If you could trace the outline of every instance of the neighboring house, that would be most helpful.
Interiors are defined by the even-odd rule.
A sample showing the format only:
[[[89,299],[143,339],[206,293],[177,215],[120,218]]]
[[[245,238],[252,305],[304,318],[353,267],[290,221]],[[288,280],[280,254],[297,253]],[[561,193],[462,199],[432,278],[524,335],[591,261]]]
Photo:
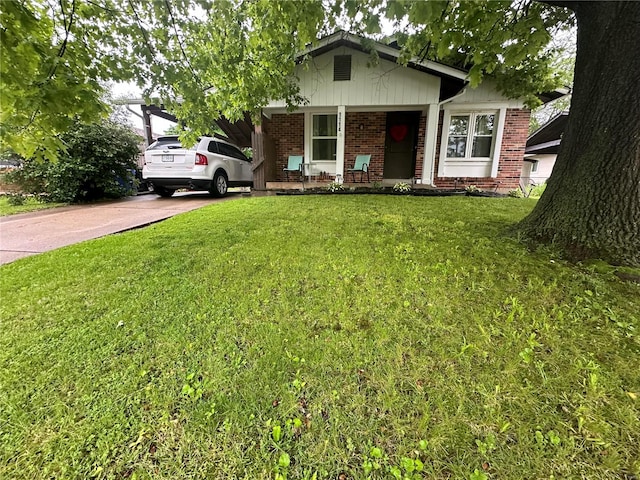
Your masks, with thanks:
[[[524,161],[521,176],[523,186],[544,183],[550,176],[553,169],[561,141],[561,138],[566,126],[568,118],[568,112],[562,112],[554,117],[532,134],[527,140],[526,144]]]
[[[276,162],[274,168],[264,170],[267,189],[287,180],[283,171],[289,155],[303,155],[307,177],[351,181],[348,169],[353,167],[356,155],[369,153],[371,181],[395,182],[400,181],[446,188],[474,185],[484,189],[510,190],[518,187],[522,168],[530,114],[521,101],[507,98],[497,91],[493,82],[489,79],[475,89],[468,87],[466,71],[427,60],[410,62],[406,68],[396,64],[401,51],[392,46],[373,43],[380,59],[378,65],[370,66],[370,56],[362,46],[360,37],[340,31],[321,40],[300,54],[300,58],[310,56],[309,69],[299,65],[296,75],[300,83],[300,93],[309,102],[288,114],[284,102],[276,100],[263,109],[264,123],[256,128],[257,134],[268,137],[269,149],[254,145],[255,164]],[[545,103],[566,93],[558,91],[540,97]]]

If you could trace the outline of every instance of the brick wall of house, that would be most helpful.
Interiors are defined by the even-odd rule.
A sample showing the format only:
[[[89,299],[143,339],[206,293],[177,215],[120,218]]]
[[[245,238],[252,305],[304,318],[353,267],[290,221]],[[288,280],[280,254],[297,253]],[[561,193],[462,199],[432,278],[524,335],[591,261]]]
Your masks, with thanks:
[[[458,177],[458,181],[453,177],[434,177],[434,184],[441,188],[461,188],[468,185],[475,185],[484,190],[510,190],[518,187],[529,123],[530,111],[525,109],[508,109],[506,113],[505,125],[502,142],[500,162],[497,178],[468,177]],[[386,112],[347,112],[345,124],[345,180],[350,182],[351,176],[346,174],[348,168],[352,168],[358,154],[371,154],[370,171],[371,181],[383,179],[386,128]],[[276,169],[278,181],[285,181],[284,168],[290,155],[304,155],[304,113],[274,114],[264,129],[273,139],[276,147],[277,161]],[[426,116],[421,116],[419,125],[415,177],[421,179],[424,163],[424,143],[426,127]],[[437,172],[440,153],[443,115],[440,111],[436,149],[435,172]]]
[[[526,109],[508,109],[506,113],[505,127],[503,134],[500,162],[498,170],[498,180],[502,182],[500,188],[507,189],[513,189],[518,188],[522,168],[527,137],[529,132],[530,110]]]
[[[287,164],[289,155],[304,155],[304,113],[292,113],[290,114],[276,114],[272,115],[271,119],[265,126],[265,131],[274,141],[276,153],[276,181],[285,181],[286,177],[283,169]]]
[[[528,134],[530,110],[526,109],[507,109],[497,178],[475,177],[434,177],[434,185],[440,188],[460,188],[470,185],[474,185],[484,190],[497,190],[505,191],[518,188],[524,156],[525,146]],[[441,111],[438,128],[438,136],[436,147],[435,171],[437,173],[440,154],[442,127],[444,113]]]
[[[346,112],[345,131],[345,181],[352,181],[353,177],[346,171],[350,168],[353,168],[356,156],[362,154],[371,154],[371,159],[369,167],[370,181],[382,179],[384,162],[386,117],[386,112]],[[358,182],[361,176],[356,173],[355,177]]]

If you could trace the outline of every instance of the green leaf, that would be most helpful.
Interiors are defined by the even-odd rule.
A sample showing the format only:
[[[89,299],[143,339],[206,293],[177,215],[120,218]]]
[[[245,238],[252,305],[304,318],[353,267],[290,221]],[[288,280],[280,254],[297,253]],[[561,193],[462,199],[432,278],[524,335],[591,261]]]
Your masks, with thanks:
[[[376,447],[372,447],[372,448],[369,455],[373,458],[378,458],[378,459],[382,458],[382,451],[380,448]]]
[[[475,469],[473,473],[470,474],[469,479],[470,480],[488,480],[488,476],[483,472],[482,472],[477,469]]]
[[[276,443],[280,441],[282,437],[282,427],[278,424],[277,424],[273,426],[272,431],[272,437],[273,439]]]
[[[283,468],[288,468],[290,465],[290,457],[286,452],[282,452],[278,460],[278,465]]]

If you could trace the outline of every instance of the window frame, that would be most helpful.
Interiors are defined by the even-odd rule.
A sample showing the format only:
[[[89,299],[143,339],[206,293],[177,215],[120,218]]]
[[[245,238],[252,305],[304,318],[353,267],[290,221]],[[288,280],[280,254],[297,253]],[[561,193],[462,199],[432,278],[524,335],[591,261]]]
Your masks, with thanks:
[[[507,115],[507,109],[515,107],[505,103],[484,103],[456,104],[446,104],[443,108],[442,126],[439,130],[438,145],[440,145],[438,156],[437,176],[443,178],[467,177],[486,178],[497,178]],[[492,145],[490,157],[470,157],[472,151],[470,146],[469,156],[461,157],[448,157],[447,153],[451,117],[461,115],[472,115],[470,114],[482,115],[491,114],[495,115]],[[468,137],[472,142],[474,137]]]
[[[451,111],[448,118],[447,124],[445,146],[446,146],[445,155],[445,160],[463,161],[468,160],[489,160],[493,159],[496,143],[499,111],[495,110],[487,110],[485,111]],[[457,157],[452,157],[448,156],[449,138],[452,136],[449,131],[452,117],[466,117],[468,121],[466,137],[465,156]],[[485,138],[489,135],[476,135],[476,119],[480,116],[488,116],[489,114],[494,116],[490,151],[488,156],[473,156],[473,148],[474,140],[477,136]],[[461,135],[454,135],[453,136],[461,137]],[[445,133],[444,128],[442,133]]]

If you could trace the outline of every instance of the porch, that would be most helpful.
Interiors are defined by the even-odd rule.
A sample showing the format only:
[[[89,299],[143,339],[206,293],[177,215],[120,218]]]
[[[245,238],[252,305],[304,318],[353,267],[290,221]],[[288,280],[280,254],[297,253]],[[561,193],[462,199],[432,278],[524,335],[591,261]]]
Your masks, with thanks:
[[[254,189],[303,188],[299,173],[288,170],[289,156],[301,158],[305,185],[320,186],[334,182],[359,185],[393,185],[401,181],[412,185],[431,184],[430,179],[434,172],[433,161],[435,150],[438,109],[421,106],[402,112],[383,110],[362,112],[339,109],[337,113],[302,112],[285,114],[273,113],[256,127],[252,138],[254,169]],[[367,171],[350,172],[359,156],[365,156],[369,160]],[[425,151],[428,161],[425,169]]]

